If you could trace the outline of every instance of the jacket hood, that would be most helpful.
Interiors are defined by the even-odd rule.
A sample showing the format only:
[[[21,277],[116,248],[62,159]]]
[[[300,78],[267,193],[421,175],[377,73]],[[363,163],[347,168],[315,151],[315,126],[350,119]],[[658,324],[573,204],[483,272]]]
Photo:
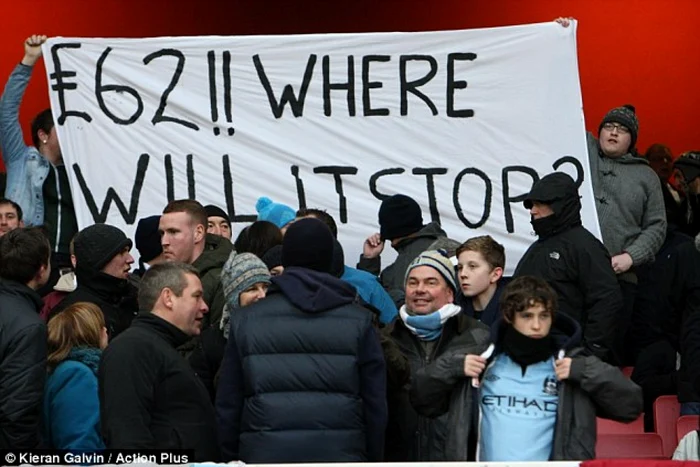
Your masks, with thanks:
[[[436,239],[439,237],[446,237],[447,235],[445,231],[441,227],[439,223],[432,222],[422,227],[419,231],[401,240],[394,248],[399,251],[407,246],[415,240],[421,238],[432,238]]]
[[[219,269],[223,267],[233,249],[233,245],[229,240],[217,235],[210,234],[206,234],[205,241],[205,247],[202,253],[192,264],[199,272],[200,276],[204,276],[210,269]]]
[[[281,293],[291,301],[293,305],[306,312],[312,313],[321,312],[357,302],[357,292],[353,286],[329,274],[319,272],[304,268],[290,267],[285,269],[284,274],[272,278],[272,283],[278,287]]]
[[[555,354],[560,350],[564,350],[568,351],[580,345],[582,338],[582,330],[579,324],[573,319],[564,313],[557,311],[550,333],[552,338],[553,346],[552,352]],[[495,345],[496,349],[495,353],[499,353],[502,348],[504,334],[507,327],[512,325],[506,322],[504,318],[500,318],[491,326],[491,340]]]
[[[524,201],[524,205],[528,209],[532,208],[532,203],[536,201],[548,204],[553,209],[553,214],[544,218],[534,219],[531,222],[538,236],[545,237],[582,225],[581,218],[581,202],[576,184],[570,176],[561,172],[553,172],[536,182]]]

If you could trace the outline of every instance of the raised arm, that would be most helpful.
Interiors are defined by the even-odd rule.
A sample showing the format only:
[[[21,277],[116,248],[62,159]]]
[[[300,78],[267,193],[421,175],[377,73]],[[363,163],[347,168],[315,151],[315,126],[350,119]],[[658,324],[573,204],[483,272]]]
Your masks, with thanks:
[[[47,40],[46,36],[34,35],[27,38],[24,44],[25,54],[22,60],[11,73],[0,101],[0,145],[4,162],[9,167],[21,160],[26,153],[26,147],[19,119],[19,108],[35,64],[41,56],[41,45]]]

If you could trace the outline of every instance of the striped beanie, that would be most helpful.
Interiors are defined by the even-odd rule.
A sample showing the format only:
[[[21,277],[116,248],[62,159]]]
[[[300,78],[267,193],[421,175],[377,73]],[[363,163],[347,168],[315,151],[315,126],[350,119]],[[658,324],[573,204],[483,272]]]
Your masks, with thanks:
[[[239,253],[232,251],[222,270],[221,277],[221,281],[226,302],[223,307],[222,316],[220,323],[220,328],[223,332],[224,338],[228,339],[230,329],[229,324],[231,313],[236,309],[240,307],[240,294],[247,289],[255,284],[260,282],[270,284],[270,279],[271,275],[265,264],[256,256],[251,253]]]
[[[266,283],[270,284],[270,274],[268,269],[264,263],[258,257],[251,253],[242,253],[238,254],[235,251],[231,253],[222,270],[221,281],[227,304],[232,308],[237,308],[240,306],[239,297],[241,293],[253,285],[260,282]]]
[[[449,286],[455,291],[457,290],[456,278],[454,265],[448,256],[446,251],[441,249],[442,250],[430,250],[422,253],[410,263],[406,271],[404,282],[405,284],[408,279],[409,274],[412,269],[421,266],[429,266],[437,270],[444,278]]]

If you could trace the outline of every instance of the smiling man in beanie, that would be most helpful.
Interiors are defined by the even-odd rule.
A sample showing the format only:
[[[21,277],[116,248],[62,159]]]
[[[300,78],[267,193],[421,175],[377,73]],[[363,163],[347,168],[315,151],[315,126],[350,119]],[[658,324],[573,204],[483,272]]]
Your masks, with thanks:
[[[290,225],[284,238],[282,254],[284,274],[273,278],[267,297],[232,315],[229,336],[220,375],[216,403],[220,440],[225,461],[238,460],[248,463],[372,462],[381,461],[386,423],[386,372],[379,339],[373,326],[371,313],[357,303],[356,292],[353,287],[330,274],[334,244],[331,231],[317,219],[302,219]]]
[[[95,224],[80,231],[74,239],[74,249],[78,287],[57,305],[50,313],[49,319],[76,302],[89,302],[98,305],[103,312],[108,333],[111,339],[129,327],[134,317],[138,312],[137,291],[128,279],[130,270],[134,260],[130,253],[132,242],[119,228],[106,224]]]
[[[448,238],[438,223],[434,222],[424,225],[421,208],[415,200],[403,194],[398,194],[387,198],[381,204],[378,215],[380,228],[380,232],[369,236],[364,243],[363,252],[357,265],[358,268],[379,276],[380,281],[398,307],[404,304],[404,278],[407,267],[420,253],[429,250],[443,249],[447,251],[449,256],[453,256],[460,243]],[[398,255],[394,263],[381,270],[381,260],[380,256],[384,248],[384,244],[388,239]]]
[[[634,267],[654,261],[655,255],[663,243],[666,232],[666,216],[660,180],[645,159],[637,156],[636,145],[639,125],[634,106],[626,105],[611,110],[603,117],[598,129],[598,139],[588,133],[588,152],[591,170],[591,177],[603,242],[610,254],[612,267],[618,278],[624,299],[624,306],[618,328],[621,332],[617,340],[621,352],[623,346],[628,349],[636,349],[635,336],[626,333],[633,321],[634,299],[638,282]],[[633,352],[621,362],[633,364],[636,357]]]
[[[450,419],[448,415],[432,419],[418,414],[432,411],[425,382],[439,386],[450,392],[465,381],[463,370],[465,353],[483,353],[489,339],[488,327],[462,312],[461,307],[453,303],[458,288],[453,264],[444,251],[431,250],[421,253],[408,265],[405,275],[406,304],[399,309],[399,318],[386,328],[386,332],[408,360],[411,368],[411,384],[403,387],[397,393],[389,394],[390,424],[387,433],[387,461],[467,461],[466,447],[471,431],[471,418],[473,402],[470,388],[459,393],[455,392],[450,412],[465,415],[459,419]],[[459,446],[465,448],[463,453],[458,452],[457,446],[448,445],[448,433],[453,433],[460,439]]]

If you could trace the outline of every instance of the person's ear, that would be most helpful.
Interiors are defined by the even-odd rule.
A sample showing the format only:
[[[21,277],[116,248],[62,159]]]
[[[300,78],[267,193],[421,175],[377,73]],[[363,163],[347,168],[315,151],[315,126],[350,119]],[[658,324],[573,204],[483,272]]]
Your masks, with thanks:
[[[491,272],[490,283],[495,283],[502,278],[503,274],[503,268],[499,267],[495,267]]]
[[[169,288],[165,287],[161,292],[159,299],[160,300],[161,300],[166,307],[170,309],[173,307],[174,303],[174,295],[173,291]]]
[[[47,141],[49,137],[49,134],[44,131],[43,129],[39,129],[37,132],[37,134],[38,138],[41,143],[46,144]]]
[[[195,243],[198,243],[204,240],[206,233],[207,229],[205,225],[199,224],[195,225],[194,235],[194,239]]]

